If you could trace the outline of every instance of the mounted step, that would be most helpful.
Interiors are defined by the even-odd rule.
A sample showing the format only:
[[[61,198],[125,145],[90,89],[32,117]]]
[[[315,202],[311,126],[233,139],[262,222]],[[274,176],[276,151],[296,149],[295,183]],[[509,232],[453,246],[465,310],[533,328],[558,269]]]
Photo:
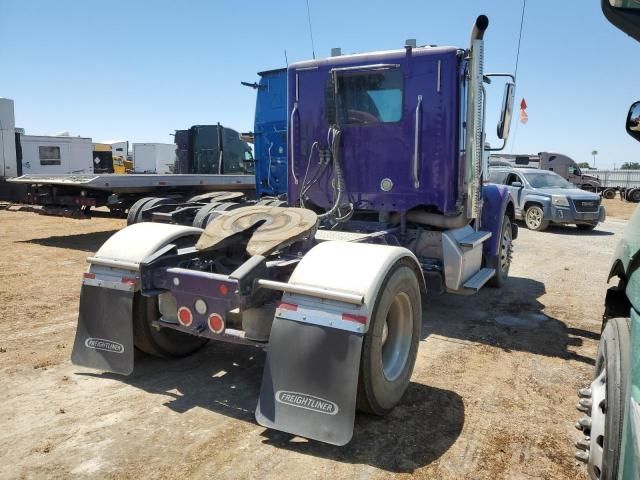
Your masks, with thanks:
[[[465,290],[470,291],[470,293],[474,293],[480,290],[496,273],[495,269],[491,268],[482,268],[476,273],[468,280],[464,283],[463,288]]]
[[[479,245],[483,243],[491,237],[492,233],[488,231],[472,231],[474,232],[458,240],[459,245],[466,248],[474,248]]]

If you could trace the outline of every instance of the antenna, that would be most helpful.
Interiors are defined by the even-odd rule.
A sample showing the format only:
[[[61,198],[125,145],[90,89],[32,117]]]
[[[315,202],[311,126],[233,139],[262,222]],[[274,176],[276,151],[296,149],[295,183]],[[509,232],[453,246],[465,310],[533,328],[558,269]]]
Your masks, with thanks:
[[[518,78],[517,77],[518,66],[520,50],[521,41],[523,28],[523,24],[524,20],[526,4],[526,0],[523,0],[520,28],[519,35],[517,50],[514,77]]]
[[[520,50],[522,34],[523,30],[523,25],[525,13],[526,4],[526,0],[523,0],[520,28],[519,35],[517,50],[515,67],[514,74],[514,78],[517,79],[517,75],[519,59]],[[519,122],[516,122],[514,133],[511,143],[511,153],[513,153],[518,127]]]
[[[306,2],[308,18],[309,31],[312,49],[312,56],[315,61],[315,51],[313,35],[312,28],[311,17],[309,4],[309,0],[306,0]]]

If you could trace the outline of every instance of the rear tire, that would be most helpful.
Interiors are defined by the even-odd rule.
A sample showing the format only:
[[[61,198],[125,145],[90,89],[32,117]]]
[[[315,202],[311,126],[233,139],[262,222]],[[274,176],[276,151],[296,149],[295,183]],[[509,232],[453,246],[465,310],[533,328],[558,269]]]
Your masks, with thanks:
[[[494,276],[488,281],[488,286],[495,288],[499,288],[503,287],[508,277],[512,256],[513,243],[512,234],[511,222],[508,216],[504,215],[503,221],[500,233],[498,257],[488,258],[486,263],[488,268],[494,268],[496,272]]]
[[[127,226],[132,225],[139,222],[138,221],[139,214],[143,206],[155,198],[153,197],[144,197],[133,204],[129,209],[127,217]]]
[[[163,358],[177,358],[186,356],[200,349],[207,343],[208,339],[184,333],[168,328],[156,328],[151,323],[160,318],[157,297],[144,297],[138,293],[134,298],[133,311],[133,330],[135,347],[147,354]]]
[[[627,193],[627,200],[634,203],[639,203],[640,201],[640,188],[634,188]]]
[[[531,205],[526,209],[525,216],[525,223],[528,229],[536,231],[543,231],[547,228],[549,224],[549,220],[544,220],[544,212],[542,208],[538,205]]]
[[[602,196],[607,199],[614,199],[616,195],[616,190],[611,188],[607,189],[606,189],[602,192]]]
[[[407,389],[415,363],[421,329],[421,320],[422,314],[420,290],[415,271],[406,260],[401,260],[388,272],[378,293],[368,331],[364,336],[358,384],[357,408],[361,411],[378,415],[383,415],[390,411],[401,399]]]

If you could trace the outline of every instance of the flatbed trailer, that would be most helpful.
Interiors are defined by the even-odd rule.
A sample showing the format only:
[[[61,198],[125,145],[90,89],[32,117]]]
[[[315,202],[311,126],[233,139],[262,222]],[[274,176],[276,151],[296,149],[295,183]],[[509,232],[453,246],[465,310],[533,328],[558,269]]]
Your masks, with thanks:
[[[172,198],[177,201],[186,200],[192,196],[209,192],[225,191],[240,192],[249,197],[253,197],[255,190],[255,180],[253,175],[212,175],[190,174],[170,174],[166,175],[146,174],[117,175],[113,174],[87,174],[79,175],[69,174],[59,175],[31,174],[11,179],[7,182],[28,186],[25,202],[44,206],[43,213],[75,216],[88,214],[91,208],[107,206],[113,213],[124,213],[137,201],[144,197],[157,197]]]

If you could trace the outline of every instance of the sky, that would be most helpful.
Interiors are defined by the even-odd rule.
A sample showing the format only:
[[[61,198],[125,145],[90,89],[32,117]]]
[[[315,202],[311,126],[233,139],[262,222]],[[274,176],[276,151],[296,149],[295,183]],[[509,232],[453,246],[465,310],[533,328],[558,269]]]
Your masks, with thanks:
[[[258,80],[256,72],[285,66],[285,53],[289,63],[312,58],[306,0],[259,1],[197,0],[180,2],[160,0],[58,1],[0,0],[0,96],[15,99],[16,124],[30,134],[54,134],[63,130],[99,141],[124,139],[133,142],[173,142],[172,131],[198,124],[222,123],[239,131],[252,131],[256,91],[239,84]],[[596,167],[609,168],[627,161],[640,161],[640,145],[625,133],[624,124],[629,105],[640,97],[640,45],[607,22],[601,11],[599,0],[527,0],[516,87],[517,104],[525,97],[529,123],[517,124],[517,110],[506,151],[512,153],[562,152],[581,162],[593,162],[592,151],[597,150]],[[467,47],[471,27],[478,14],[486,14],[491,21],[485,36],[485,72],[514,72],[523,0],[404,0],[400,2],[374,0],[309,0],[316,57],[328,56],[332,47],[341,47],[344,53],[401,48],[406,38],[416,38],[418,43]],[[501,143],[490,135],[495,129],[503,86],[491,85],[488,90],[487,129],[492,146]]]

